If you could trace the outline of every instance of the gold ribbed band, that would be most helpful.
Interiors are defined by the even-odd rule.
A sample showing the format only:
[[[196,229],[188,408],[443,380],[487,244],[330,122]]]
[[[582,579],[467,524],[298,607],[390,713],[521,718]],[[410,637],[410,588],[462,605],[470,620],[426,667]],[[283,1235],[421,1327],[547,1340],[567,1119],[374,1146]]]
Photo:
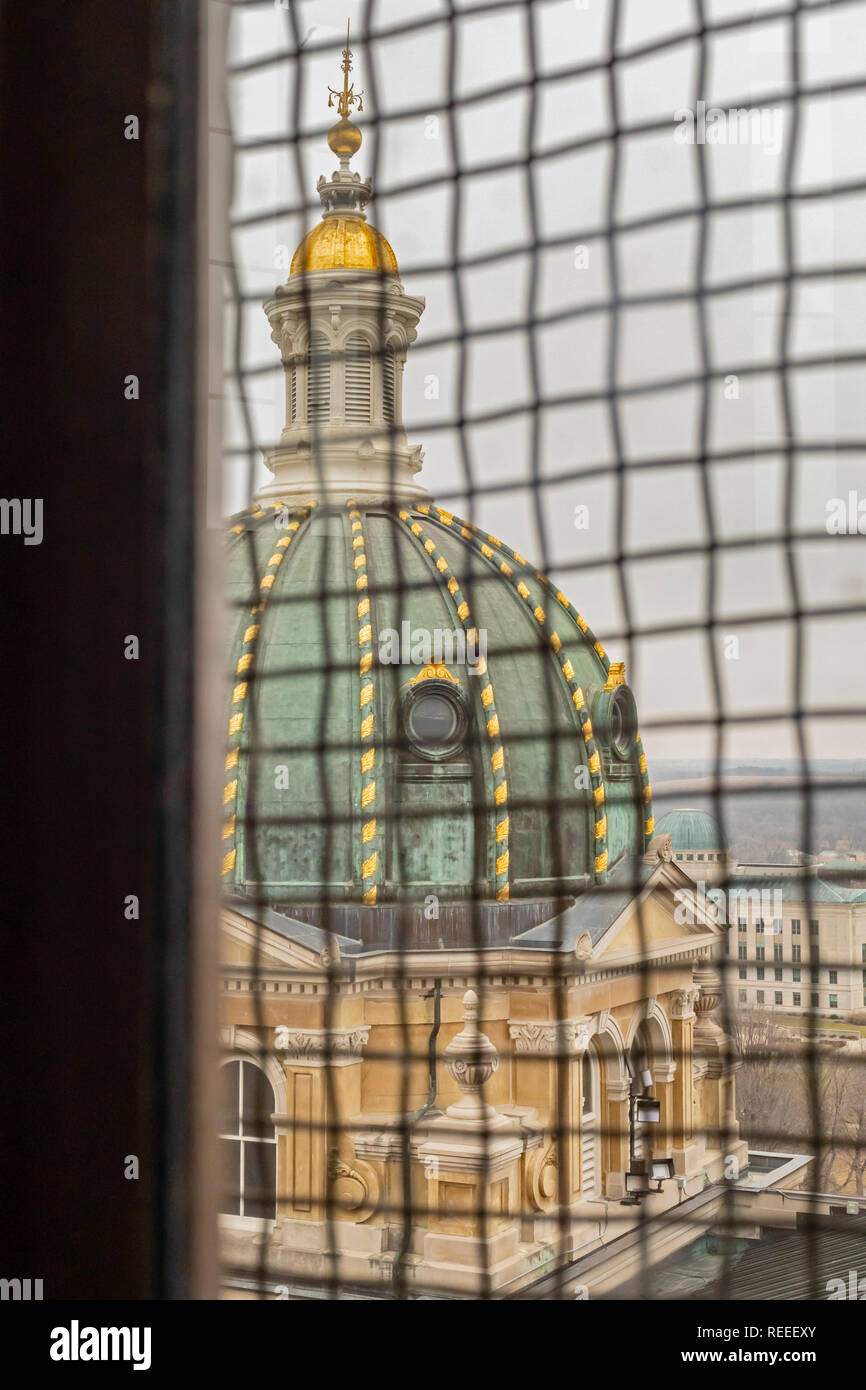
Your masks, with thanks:
[[[479,695],[484,712],[485,726],[489,742],[490,767],[493,781],[494,821],[494,837],[493,852],[496,901],[508,901],[510,892],[508,789],[503,748],[493,686],[487,668],[486,660],[480,659],[475,668],[478,679]],[[409,512],[402,510],[397,515],[432,561],[446,588],[457,615],[469,639],[477,641],[477,635],[469,604],[446,560],[419,522],[413,520]],[[418,507],[418,512],[427,512],[424,508]]]
[[[264,615],[283,559],[304,521],[317,504],[312,501],[305,506],[293,509],[282,503],[269,504],[267,508],[255,505],[242,514],[248,520],[236,522],[229,530],[229,538],[243,544],[242,537],[248,537],[246,543],[254,545],[256,536],[262,532],[264,523],[273,523],[275,513],[285,512],[287,519],[258,580],[256,599],[249,610],[234,675],[244,677],[233,686],[228,726],[228,746],[225,761],[225,777],[223,797],[224,815],[222,830],[223,851],[221,863],[221,876],[226,877],[234,871],[237,858],[237,815],[240,753],[254,680],[255,664],[259,648]]]
[[[375,905],[381,878],[379,840],[377,825],[376,709],[373,663],[372,620],[367,569],[366,545],[361,512],[353,500],[347,503],[351,534],[351,548],[356,604],[357,634],[359,657],[359,684],[361,808],[361,879],[363,902],[368,905]]]

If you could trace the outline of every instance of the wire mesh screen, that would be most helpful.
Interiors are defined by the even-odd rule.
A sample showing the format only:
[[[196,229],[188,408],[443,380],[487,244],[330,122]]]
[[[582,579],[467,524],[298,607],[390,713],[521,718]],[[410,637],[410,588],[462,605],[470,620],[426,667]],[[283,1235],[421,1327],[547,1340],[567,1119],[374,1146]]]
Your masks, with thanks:
[[[706,1],[401,4],[234,4],[228,76],[233,189],[229,250],[216,269],[227,289],[226,446],[210,509],[230,511],[223,934],[223,1259],[226,1296],[280,1298],[818,1298],[855,1265],[864,1235],[866,972],[863,485],[866,266],[861,234],[866,207],[864,5]]]

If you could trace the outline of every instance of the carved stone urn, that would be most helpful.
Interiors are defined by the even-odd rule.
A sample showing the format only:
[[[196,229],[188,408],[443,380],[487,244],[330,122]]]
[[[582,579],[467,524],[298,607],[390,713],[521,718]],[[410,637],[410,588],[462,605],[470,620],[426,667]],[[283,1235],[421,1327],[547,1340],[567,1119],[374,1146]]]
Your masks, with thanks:
[[[722,1004],[723,988],[720,972],[713,966],[705,965],[694,968],[693,979],[698,991],[694,1006],[696,1017],[694,1035],[696,1041],[716,1042],[724,1037],[723,1031],[713,1016]]]
[[[476,1120],[494,1116],[496,1112],[483,1098],[483,1087],[499,1067],[499,1055],[495,1046],[478,1027],[479,1000],[476,991],[469,989],[463,997],[464,1027],[445,1048],[444,1057],[446,1068],[463,1093],[458,1101],[447,1108],[446,1114],[458,1120]]]

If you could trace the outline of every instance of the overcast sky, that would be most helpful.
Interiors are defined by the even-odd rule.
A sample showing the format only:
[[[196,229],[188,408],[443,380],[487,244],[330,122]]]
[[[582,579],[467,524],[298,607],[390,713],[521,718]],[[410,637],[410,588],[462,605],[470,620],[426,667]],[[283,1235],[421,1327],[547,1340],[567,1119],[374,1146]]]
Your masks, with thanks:
[[[498,489],[474,501],[471,517],[544,565],[584,613],[614,659],[626,657],[650,758],[712,754],[714,710],[707,642],[717,650],[726,713],[761,715],[760,723],[727,726],[725,756],[788,757],[797,753],[794,723],[769,717],[791,706],[795,685],[792,601],[783,528],[786,481],[779,375],[747,368],[776,361],[784,296],[784,242],[781,206],[754,202],[781,189],[794,135],[789,76],[790,22],[759,18],[781,0],[705,0],[707,20],[753,14],[754,24],[710,38],[702,91],[696,91],[698,44],[687,37],[673,47],[629,59],[628,53],[694,24],[692,0],[627,0],[617,41],[616,81],[620,126],[657,120],[662,130],[621,137],[615,218],[620,223],[679,208],[685,215],[647,229],[623,230],[614,239],[621,297],[694,290],[697,275],[699,160],[704,159],[710,200],[744,199],[745,209],[709,213],[704,278],[708,287],[757,279],[758,283],[705,298],[708,350],[719,377],[709,385],[709,450],[761,450],[760,457],[715,463],[708,470],[714,526],[720,541],[762,541],[715,552],[717,629],[705,634],[710,535],[698,461],[701,387],[662,384],[703,370],[694,298],[619,308],[617,384],[640,389],[619,399],[618,420],[626,471],[618,477],[610,407],[602,401],[541,407],[539,453],[533,458],[530,411],[494,417],[534,400],[527,331],[510,325],[534,317],[540,398],[590,393],[605,386],[611,323],[607,201],[612,141],[566,147],[612,129],[607,72],[568,73],[604,55],[611,16],[607,0],[535,2],[530,9],[538,84],[531,164],[484,174],[478,166],[526,159],[531,67],[526,6],[498,7],[455,24],[455,95],[460,102],[454,122],[461,169],[460,255],[510,254],[459,272],[467,330],[501,329],[471,341],[464,361],[467,415],[491,413],[493,422],[466,427],[474,484]],[[346,18],[352,19],[355,85],[365,92],[364,144],[353,166],[376,177],[370,215],[395,248],[405,288],[428,302],[405,374],[404,415],[410,440],[425,447],[423,479],[436,500],[466,514],[467,480],[453,421],[461,370],[456,345],[424,346],[458,330],[455,276],[442,266],[450,257],[454,183],[432,181],[454,169],[446,116],[448,31],[442,23],[365,45],[360,0],[312,0],[295,6],[304,55],[296,59],[286,13],[272,3],[233,11],[229,58],[234,65],[283,54],[229,80],[229,111],[235,147],[233,217],[259,219],[233,233],[232,251],[243,294],[243,366],[267,369],[248,381],[255,440],[263,448],[276,442],[284,415],[282,372],[259,301],[286,275],[276,267],[318,216],[314,181],[336,163],[325,142],[328,84],[338,86]],[[831,711],[806,722],[812,756],[864,757],[866,725],[840,713],[862,705],[866,685],[866,613],[807,617],[810,609],[866,606],[866,536],[826,536],[827,503],[858,489],[866,510],[864,454],[827,449],[798,455],[793,499],[795,527],[819,536],[794,545],[805,641],[802,694],[805,707]],[[792,202],[794,265],[827,272],[866,260],[866,92],[851,85],[866,72],[866,5],[858,0],[802,15],[799,80],[806,89],[834,82],[838,90],[801,97],[793,169],[795,191],[864,182],[864,191]],[[789,340],[791,361],[866,351],[866,274],[825,274],[796,281]],[[866,368],[830,363],[788,370],[797,441],[866,440]],[[771,96],[754,143],[690,145],[675,138],[677,112],[702,100],[724,110]],[[229,388],[223,466],[215,459],[211,517],[249,502],[250,472],[232,451],[246,442],[242,418]],[[445,10],[436,0],[387,0],[372,7],[372,33]],[[628,551],[662,551],[660,558],[629,560],[622,569],[636,637],[630,642],[615,555],[620,514]],[[212,71],[213,159],[225,154],[225,120]],[[534,243],[527,178],[534,180],[538,237],[563,243],[538,250]],[[540,527],[526,485],[535,469],[543,480]],[[590,311],[545,326],[537,320],[583,305]],[[297,81],[301,82],[302,133],[291,121]],[[439,399],[427,399],[424,381],[439,379]],[[296,137],[303,157],[304,187],[296,176]],[[587,529],[574,527],[578,507],[588,508]],[[233,356],[230,312],[225,365]],[[681,633],[640,631],[683,624]]]

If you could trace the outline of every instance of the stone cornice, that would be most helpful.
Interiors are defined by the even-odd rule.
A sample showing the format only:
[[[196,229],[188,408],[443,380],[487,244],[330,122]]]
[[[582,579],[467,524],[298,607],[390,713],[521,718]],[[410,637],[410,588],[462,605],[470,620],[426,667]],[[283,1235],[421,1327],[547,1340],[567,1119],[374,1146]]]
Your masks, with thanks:
[[[490,1177],[510,1167],[522,1154],[524,1147],[521,1137],[501,1138],[496,1136],[486,1137],[482,1143],[469,1144],[465,1147],[443,1141],[437,1136],[431,1136],[425,1143],[419,1146],[416,1161],[424,1163],[433,1159],[436,1173],[471,1173]]]
[[[716,942],[693,939],[659,951],[641,961],[638,957],[606,962],[603,957],[586,968],[562,970],[563,954],[558,952],[491,947],[479,954],[476,949],[413,952],[401,955],[393,952],[371,952],[364,956],[343,957],[338,967],[329,971],[315,964],[276,969],[265,963],[257,972],[250,966],[226,963],[221,966],[222,989],[230,994],[272,993],[285,995],[316,992],[333,996],[355,994],[373,989],[395,989],[399,979],[408,991],[430,989],[435,978],[447,975],[453,979],[455,989],[472,987],[482,975],[489,989],[509,989],[528,980],[542,987],[552,983],[567,989],[583,989],[591,985],[629,976],[654,965],[711,959]]]
[[[572,966],[566,953],[544,949],[515,949],[511,947],[490,947],[481,952],[471,947],[464,950],[420,951],[403,954],[373,951],[350,959],[355,978],[369,980],[371,976],[403,978],[408,989],[411,981],[422,977],[428,980],[445,975],[454,976],[455,987],[464,983],[470,987],[481,973],[495,989],[498,976],[506,977],[509,983],[519,978],[523,981],[529,976],[541,984],[555,983],[564,988],[582,988],[588,985],[633,974],[654,965],[709,959],[718,945],[717,936],[705,936],[679,940],[643,956],[637,953],[608,960],[602,957],[593,962]]]
[[[370,1130],[348,1131],[353,1143],[355,1153],[358,1158],[388,1162],[402,1159],[404,1152],[404,1137],[395,1120],[393,1127],[384,1126],[380,1129]],[[414,1159],[417,1154],[417,1140],[410,1139],[408,1147],[410,1157]]]

